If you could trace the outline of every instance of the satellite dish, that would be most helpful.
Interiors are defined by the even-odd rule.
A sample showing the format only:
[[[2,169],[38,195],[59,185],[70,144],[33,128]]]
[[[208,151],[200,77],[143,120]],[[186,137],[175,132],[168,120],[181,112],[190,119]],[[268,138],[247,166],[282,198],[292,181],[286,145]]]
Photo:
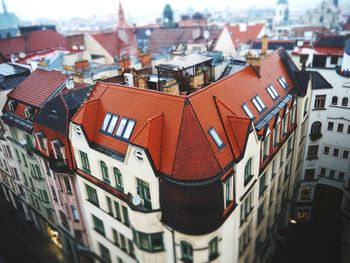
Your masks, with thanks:
[[[204,38],[207,39],[209,38],[210,34],[208,30],[205,30],[203,33]]]
[[[69,89],[73,89],[74,87],[74,80],[70,77],[71,78],[67,79],[66,84],[66,88]]]
[[[26,57],[24,56],[26,56],[24,52],[20,52],[19,55],[19,57],[22,59]]]
[[[134,206],[138,206],[142,203],[140,202],[142,201],[140,196],[138,195],[136,195],[132,197],[132,203]]]
[[[145,32],[146,36],[148,36],[149,37],[152,33],[150,29],[147,29]]]

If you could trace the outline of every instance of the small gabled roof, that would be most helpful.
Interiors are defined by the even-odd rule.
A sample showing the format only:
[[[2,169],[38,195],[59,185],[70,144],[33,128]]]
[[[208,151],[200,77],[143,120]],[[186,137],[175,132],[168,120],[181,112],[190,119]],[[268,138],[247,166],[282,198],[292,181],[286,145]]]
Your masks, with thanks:
[[[8,95],[8,97],[17,100],[21,102],[35,107],[40,108],[47,99],[51,96],[66,82],[67,76],[59,71],[49,71],[41,69],[37,69],[29,76],[18,86],[12,91]]]
[[[330,89],[334,88],[332,86],[319,72],[315,71],[310,71],[311,77],[312,90],[313,89]]]
[[[239,25],[241,24],[233,25],[228,25],[227,27],[231,36],[231,38],[235,46],[242,44],[248,43],[258,38],[265,26],[266,25],[262,23],[259,23],[255,24],[249,24]]]
[[[121,54],[122,50],[128,47],[126,43],[118,36],[118,32],[117,31],[114,31],[110,32],[103,32],[91,35],[109,54],[113,57],[113,58],[118,56]]]

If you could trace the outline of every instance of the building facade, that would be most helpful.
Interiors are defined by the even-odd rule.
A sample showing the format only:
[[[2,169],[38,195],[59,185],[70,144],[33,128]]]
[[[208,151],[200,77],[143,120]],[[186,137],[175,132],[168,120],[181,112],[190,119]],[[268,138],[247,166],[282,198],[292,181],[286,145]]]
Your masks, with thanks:
[[[227,77],[190,95],[180,96],[101,82],[97,83],[88,99],[72,119],[70,134],[72,150],[77,166],[76,173],[79,192],[93,251],[107,262],[224,262],[267,262],[277,245],[275,236],[283,235],[291,215],[292,201],[297,189],[297,177],[300,172],[302,161],[298,156],[302,148],[309,113],[303,111],[310,99],[308,74],[298,70],[286,52],[279,50]]]

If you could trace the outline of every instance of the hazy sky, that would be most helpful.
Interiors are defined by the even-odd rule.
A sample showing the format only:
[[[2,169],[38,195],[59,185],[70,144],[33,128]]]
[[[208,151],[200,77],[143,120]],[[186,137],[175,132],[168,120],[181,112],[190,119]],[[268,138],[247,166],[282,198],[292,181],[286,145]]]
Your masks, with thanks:
[[[15,12],[20,19],[24,20],[28,19],[41,18],[66,19],[74,16],[85,17],[90,17],[94,15],[101,17],[107,14],[117,13],[119,0],[42,0],[5,0],[9,12]],[[171,1],[167,0],[121,0],[128,20],[141,20],[161,16],[163,8],[166,3],[170,3],[173,8],[180,11],[186,11],[190,6],[196,11],[203,11],[203,8],[219,10],[224,10],[228,8],[231,10],[253,6],[273,6],[278,0],[232,0],[228,1],[220,0],[175,0]],[[323,0],[289,0],[290,4],[290,9],[311,8]],[[349,0],[340,0],[340,3],[345,3]]]

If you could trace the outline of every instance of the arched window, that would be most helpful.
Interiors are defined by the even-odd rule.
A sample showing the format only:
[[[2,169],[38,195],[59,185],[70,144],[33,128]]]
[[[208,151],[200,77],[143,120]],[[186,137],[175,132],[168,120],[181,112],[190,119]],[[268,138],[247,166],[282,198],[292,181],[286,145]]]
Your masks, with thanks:
[[[116,183],[116,188],[121,191],[123,192],[124,191],[123,186],[123,180],[122,175],[119,169],[115,167],[113,169],[115,181]]]
[[[303,110],[304,116],[307,114],[308,110],[308,97],[305,101],[304,108],[304,112]]]
[[[333,96],[332,99],[331,104],[333,105],[337,105],[338,101],[338,97],[337,96]]]
[[[32,152],[34,148],[33,141],[32,143],[31,136],[28,134],[27,133],[25,137],[26,139],[26,151],[29,156],[33,156],[33,152]]]
[[[342,106],[348,107],[346,106],[348,106],[348,98],[346,97],[345,96],[342,100]]]
[[[245,166],[244,175],[244,185],[248,185],[247,184],[251,179],[253,177],[252,174],[252,158],[250,158],[247,162]]]
[[[321,132],[322,126],[321,122],[317,122],[319,121],[315,122],[314,122],[311,127],[311,134],[320,134]]]
[[[110,182],[109,178],[107,165],[104,163],[106,162],[100,161],[100,165],[103,179],[103,181],[109,184],[110,184]]]
[[[192,245],[185,241],[181,241],[180,243],[181,251],[181,257],[182,261],[186,262],[187,263],[192,263],[193,261],[193,250]]]
[[[216,237],[212,239],[209,243],[209,261],[215,259],[218,255],[218,238]]]

